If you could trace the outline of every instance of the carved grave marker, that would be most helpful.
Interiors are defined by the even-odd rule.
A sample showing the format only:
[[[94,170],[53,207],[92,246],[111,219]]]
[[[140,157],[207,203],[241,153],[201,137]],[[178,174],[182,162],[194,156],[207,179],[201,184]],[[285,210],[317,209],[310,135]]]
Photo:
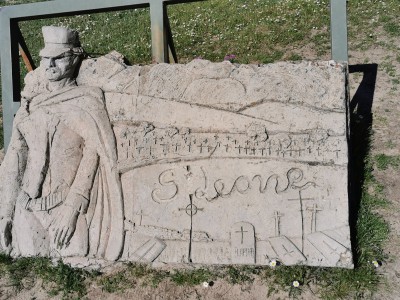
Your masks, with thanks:
[[[254,227],[249,223],[243,222],[239,222],[232,226],[231,236],[232,258],[232,263],[237,264],[254,264],[256,261],[256,253],[255,240]]]

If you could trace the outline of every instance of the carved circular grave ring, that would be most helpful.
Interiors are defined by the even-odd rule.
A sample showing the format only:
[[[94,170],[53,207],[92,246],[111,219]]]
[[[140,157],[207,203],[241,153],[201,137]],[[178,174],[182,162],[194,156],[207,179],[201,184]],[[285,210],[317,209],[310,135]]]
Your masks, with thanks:
[[[188,204],[186,208],[185,207],[185,212],[190,216],[192,216],[196,214],[197,214],[198,210],[197,206],[193,204]]]

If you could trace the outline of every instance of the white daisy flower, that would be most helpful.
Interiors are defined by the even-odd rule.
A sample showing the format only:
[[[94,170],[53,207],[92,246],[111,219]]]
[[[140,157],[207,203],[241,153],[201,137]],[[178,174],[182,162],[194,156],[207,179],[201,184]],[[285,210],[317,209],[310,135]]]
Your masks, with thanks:
[[[296,288],[298,288],[300,285],[299,281],[295,280],[294,282],[293,280],[292,286]]]

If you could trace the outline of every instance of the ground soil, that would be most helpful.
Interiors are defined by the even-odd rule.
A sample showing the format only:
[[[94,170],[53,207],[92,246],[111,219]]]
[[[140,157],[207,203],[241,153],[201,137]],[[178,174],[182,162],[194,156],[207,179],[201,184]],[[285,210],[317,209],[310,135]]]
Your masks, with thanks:
[[[374,133],[371,147],[372,154],[400,155],[400,133],[399,129],[400,111],[400,85],[393,83],[391,78],[383,66],[388,61],[399,71],[400,63],[396,61],[396,53],[388,53],[387,49],[377,46],[372,46],[366,51],[350,51],[350,65],[377,64],[378,70],[372,108],[373,117],[372,128]],[[259,277],[252,283],[241,285],[233,285],[223,280],[216,280],[214,286],[205,288],[201,285],[195,286],[178,286],[168,281],[164,281],[156,288],[142,285],[140,280],[123,292],[118,292],[111,294],[102,291],[98,285],[94,284],[88,287],[87,299],[147,299],[151,300],[172,299],[266,299],[287,299],[288,295],[285,291],[267,298],[268,287]],[[378,181],[385,186],[385,194],[390,203],[387,207],[378,211],[391,227],[390,236],[385,245],[385,252],[389,257],[378,270],[384,279],[382,284],[377,287],[372,299],[400,299],[400,191],[399,176],[400,168],[390,167],[386,170],[374,170],[374,174]],[[4,280],[0,278],[0,299],[49,299],[48,294],[44,291],[40,281],[29,288],[16,293]],[[350,78],[350,87],[351,97],[355,94],[363,77],[363,73],[351,73]],[[307,286],[299,299],[319,299]],[[305,47],[300,53],[302,57],[314,57],[315,53],[311,48]],[[393,41],[400,46],[400,40]],[[61,299],[60,295],[53,299]],[[321,59],[329,59],[328,56]],[[3,157],[0,153],[0,161]]]
[[[374,100],[372,108],[373,116],[373,121],[372,125],[373,133],[372,147],[371,149],[372,155],[383,154],[395,156],[400,156],[400,133],[399,129],[400,111],[400,85],[392,82],[393,77],[391,78],[384,69],[384,64],[389,60],[396,70],[400,70],[400,62],[396,61],[396,57],[399,53],[391,53],[386,50],[379,47],[375,47],[367,51],[351,53],[355,57],[351,61],[362,63],[367,58],[372,63],[378,64],[378,70]],[[374,174],[377,180],[385,186],[385,195],[389,202],[389,206],[383,209],[379,209],[378,213],[383,216],[390,227],[390,236],[385,245],[385,252],[389,257],[377,271],[383,276],[385,283],[378,287],[373,299],[400,299],[400,188],[399,179],[400,168],[392,167],[387,168],[389,169],[383,170],[374,169]],[[396,45],[400,45],[400,38],[393,41]]]

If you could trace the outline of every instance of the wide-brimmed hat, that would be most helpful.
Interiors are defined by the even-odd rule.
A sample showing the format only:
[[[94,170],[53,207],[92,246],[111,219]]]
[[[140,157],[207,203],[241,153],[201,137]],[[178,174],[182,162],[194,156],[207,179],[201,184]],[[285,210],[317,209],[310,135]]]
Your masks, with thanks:
[[[79,39],[78,32],[68,28],[52,26],[43,26],[42,30],[45,46],[38,54],[42,57],[56,57],[61,55],[67,52],[74,52],[81,53],[84,51],[81,47]]]

